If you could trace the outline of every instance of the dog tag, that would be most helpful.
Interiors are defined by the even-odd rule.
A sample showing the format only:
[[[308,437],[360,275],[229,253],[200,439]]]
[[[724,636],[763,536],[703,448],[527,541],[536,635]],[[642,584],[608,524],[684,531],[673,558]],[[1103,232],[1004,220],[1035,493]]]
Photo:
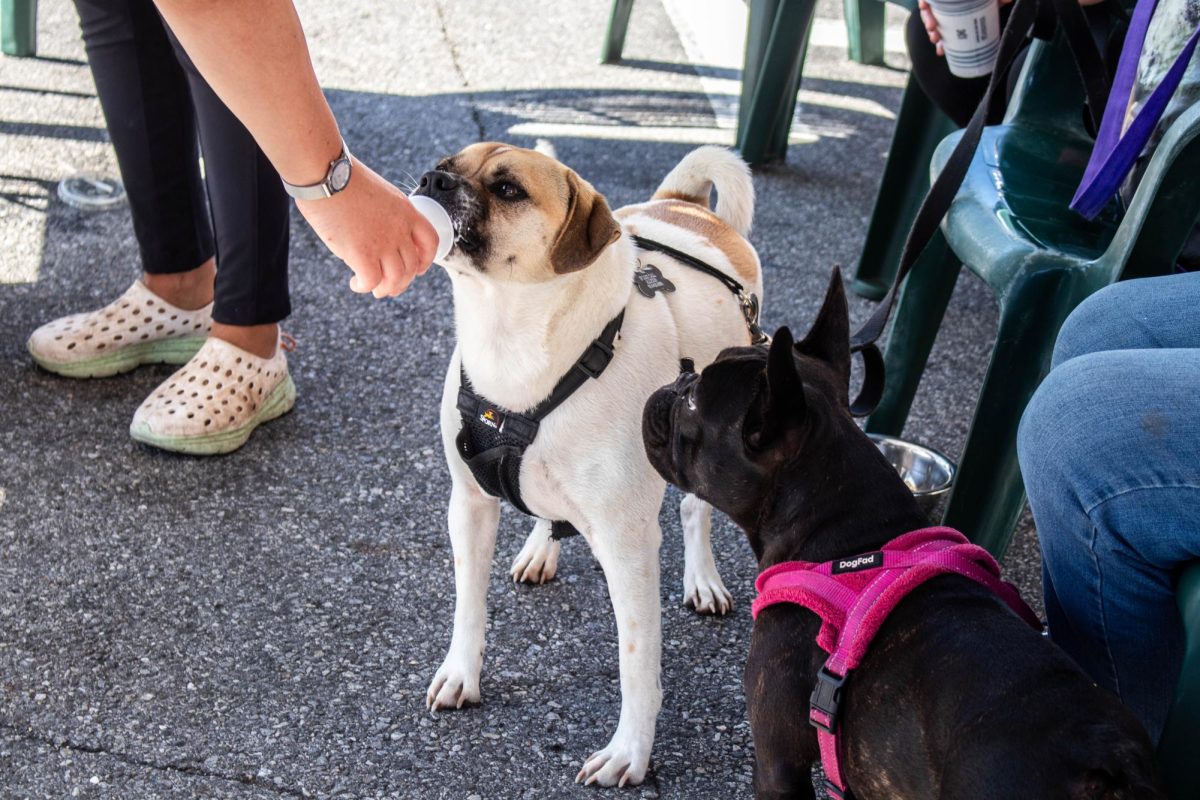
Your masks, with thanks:
[[[674,292],[676,288],[672,282],[665,278],[657,267],[649,264],[639,266],[635,272],[634,281],[639,292],[648,298],[653,298],[657,292],[669,293]]]

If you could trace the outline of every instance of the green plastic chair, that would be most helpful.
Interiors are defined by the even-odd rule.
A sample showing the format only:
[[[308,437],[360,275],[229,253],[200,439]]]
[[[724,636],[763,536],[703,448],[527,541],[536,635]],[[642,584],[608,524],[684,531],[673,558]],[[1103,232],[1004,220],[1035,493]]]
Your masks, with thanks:
[[[852,289],[858,296],[877,301],[885,295],[893,280],[907,233],[930,184],[927,167],[938,144],[958,127],[931,102],[910,74],[901,102],[886,163],[862,250],[851,284]],[[884,65],[885,0],[843,0],[849,43],[849,58],[859,64]],[[887,0],[911,12],[917,8],[916,0]]]
[[[928,166],[939,143],[958,127],[932,103],[910,74],[900,105],[886,163],[859,260],[851,285],[852,290],[860,296],[874,300],[880,300],[890,287],[898,266],[905,239],[922,201],[930,186]],[[877,0],[865,0],[881,6]]]
[[[0,0],[0,49],[5,55],[23,57],[36,55],[36,18],[37,4],[36,0]]]
[[[912,271],[898,299],[894,324],[885,352],[888,380],[879,409],[867,419],[867,431],[895,435],[901,432],[934,339],[956,281],[960,261],[988,285],[999,300],[999,329],[944,519],[1000,558],[1007,548],[1025,499],[1016,456],[1016,434],[1021,414],[1036,387],[1047,372],[1056,334],[1068,314],[1085,297],[1119,278],[1169,273],[1200,210],[1194,176],[1200,173],[1200,106],[1189,109],[1174,123],[1157,148],[1127,212],[1121,214],[1113,203],[1094,221],[1086,221],[1067,208],[1090,154],[1092,141],[1083,128],[1083,97],[1066,43],[1059,37],[1050,43],[1034,41],[1004,124],[987,128],[963,184],[942,225],[943,237],[936,237]],[[948,157],[960,134],[953,134],[936,149],[931,169],[936,173]]]
[[[1200,562],[1196,562],[1184,571],[1177,586],[1178,602],[1186,637],[1185,656],[1170,715],[1158,749],[1159,757],[1171,800],[1194,800],[1200,796],[1200,770],[1197,770],[1196,759],[1200,746]]]
[[[885,11],[884,0],[844,0],[844,16],[846,23],[849,43],[848,52],[850,60],[863,64],[879,66],[884,65],[885,32]],[[910,3],[897,3],[911,9],[916,8],[916,2]]]
[[[749,17],[736,145],[745,160],[753,166],[781,159],[785,157],[816,1],[812,0],[750,0]],[[617,63],[621,57],[634,0],[614,0],[601,55],[601,63]]]

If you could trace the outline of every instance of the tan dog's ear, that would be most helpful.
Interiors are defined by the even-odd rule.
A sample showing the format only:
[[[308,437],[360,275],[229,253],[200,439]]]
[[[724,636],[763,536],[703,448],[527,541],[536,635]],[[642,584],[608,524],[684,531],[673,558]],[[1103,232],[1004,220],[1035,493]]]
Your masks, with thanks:
[[[611,212],[605,199],[589,185],[572,172],[567,172],[569,198],[566,218],[550,251],[550,261],[556,273],[562,274],[583,269],[595,261],[605,248],[620,237],[621,229]]]

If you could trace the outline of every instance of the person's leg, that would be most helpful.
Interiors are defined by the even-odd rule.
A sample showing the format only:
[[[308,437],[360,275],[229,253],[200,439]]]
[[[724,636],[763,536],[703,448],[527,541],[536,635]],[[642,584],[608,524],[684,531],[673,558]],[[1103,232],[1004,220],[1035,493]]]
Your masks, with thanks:
[[[148,363],[184,363],[202,346],[211,329],[214,270],[214,245],[199,164],[193,112],[186,77],[179,65],[152,0],[77,0],[76,4],[91,69],[125,185],[142,262],[142,276],[120,296],[102,308],[55,319],[37,328],[26,343],[33,360],[49,372],[79,378],[112,376]]]
[[[216,239],[217,261],[211,335],[185,366],[161,384],[135,412],[129,431],[135,440],[164,449],[198,455],[228,453],[241,447],[258,426],[292,410],[296,394],[283,348],[279,348],[279,322],[290,313],[287,283],[288,234],[290,202],[275,171],[246,130],[209,88],[176,42],[176,56],[188,78],[205,163],[206,183]]]
[[[151,0],[76,0],[87,55],[129,200],[134,229],[141,254],[146,287],[178,308],[199,309],[212,301],[214,244],[206,207],[204,188],[199,168],[194,116],[186,76],[176,60],[162,23]]]
[[[1088,297],[1071,313],[1058,335],[1052,362],[1053,367],[1087,353],[1111,350],[1165,348],[1200,348],[1200,273],[1186,273],[1177,275],[1130,280],[1113,284]]]
[[[288,287],[289,225],[291,202],[278,175],[246,129],[211,90],[172,35],[178,58],[190,84],[205,161],[207,186],[215,232],[218,268],[215,287],[212,335],[262,357],[271,357],[278,340],[278,323],[291,314]]]
[[[1174,581],[1181,566],[1200,557],[1200,420],[1200,322],[1191,311],[1200,300],[1200,275],[1120,283],[1094,296],[1071,316],[1060,335],[1054,368],[1032,399],[1024,415],[1018,439],[1021,465],[1043,552],[1044,596],[1052,637],[1096,680],[1119,695],[1138,715],[1154,738],[1160,736],[1177,676],[1184,640],[1174,597]]]
[[[988,84],[988,77],[964,79],[951,74],[945,58],[937,54],[935,46],[929,40],[928,35],[918,11],[913,11],[907,22],[905,31],[906,45],[912,65],[913,76],[930,100],[960,127],[966,126],[985,92]]]

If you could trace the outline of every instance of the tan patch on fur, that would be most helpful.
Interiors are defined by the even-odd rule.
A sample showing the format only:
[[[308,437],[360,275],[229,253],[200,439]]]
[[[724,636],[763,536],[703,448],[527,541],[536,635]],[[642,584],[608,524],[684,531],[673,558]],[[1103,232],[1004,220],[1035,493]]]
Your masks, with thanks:
[[[647,203],[625,207],[616,211],[615,216],[623,221],[635,215],[644,215],[660,221],[690,230],[707,240],[710,245],[724,253],[731,263],[736,274],[744,281],[752,284],[759,277],[759,265],[754,252],[748,242],[714,213],[703,206],[686,200],[662,200],[656,199]]]
[[[709,208],[709,201],[707,197],[694,196],[679,192],[667,191],[659,191],[654,194],[652,200],[674,200],[691,203],[705,208]]]

